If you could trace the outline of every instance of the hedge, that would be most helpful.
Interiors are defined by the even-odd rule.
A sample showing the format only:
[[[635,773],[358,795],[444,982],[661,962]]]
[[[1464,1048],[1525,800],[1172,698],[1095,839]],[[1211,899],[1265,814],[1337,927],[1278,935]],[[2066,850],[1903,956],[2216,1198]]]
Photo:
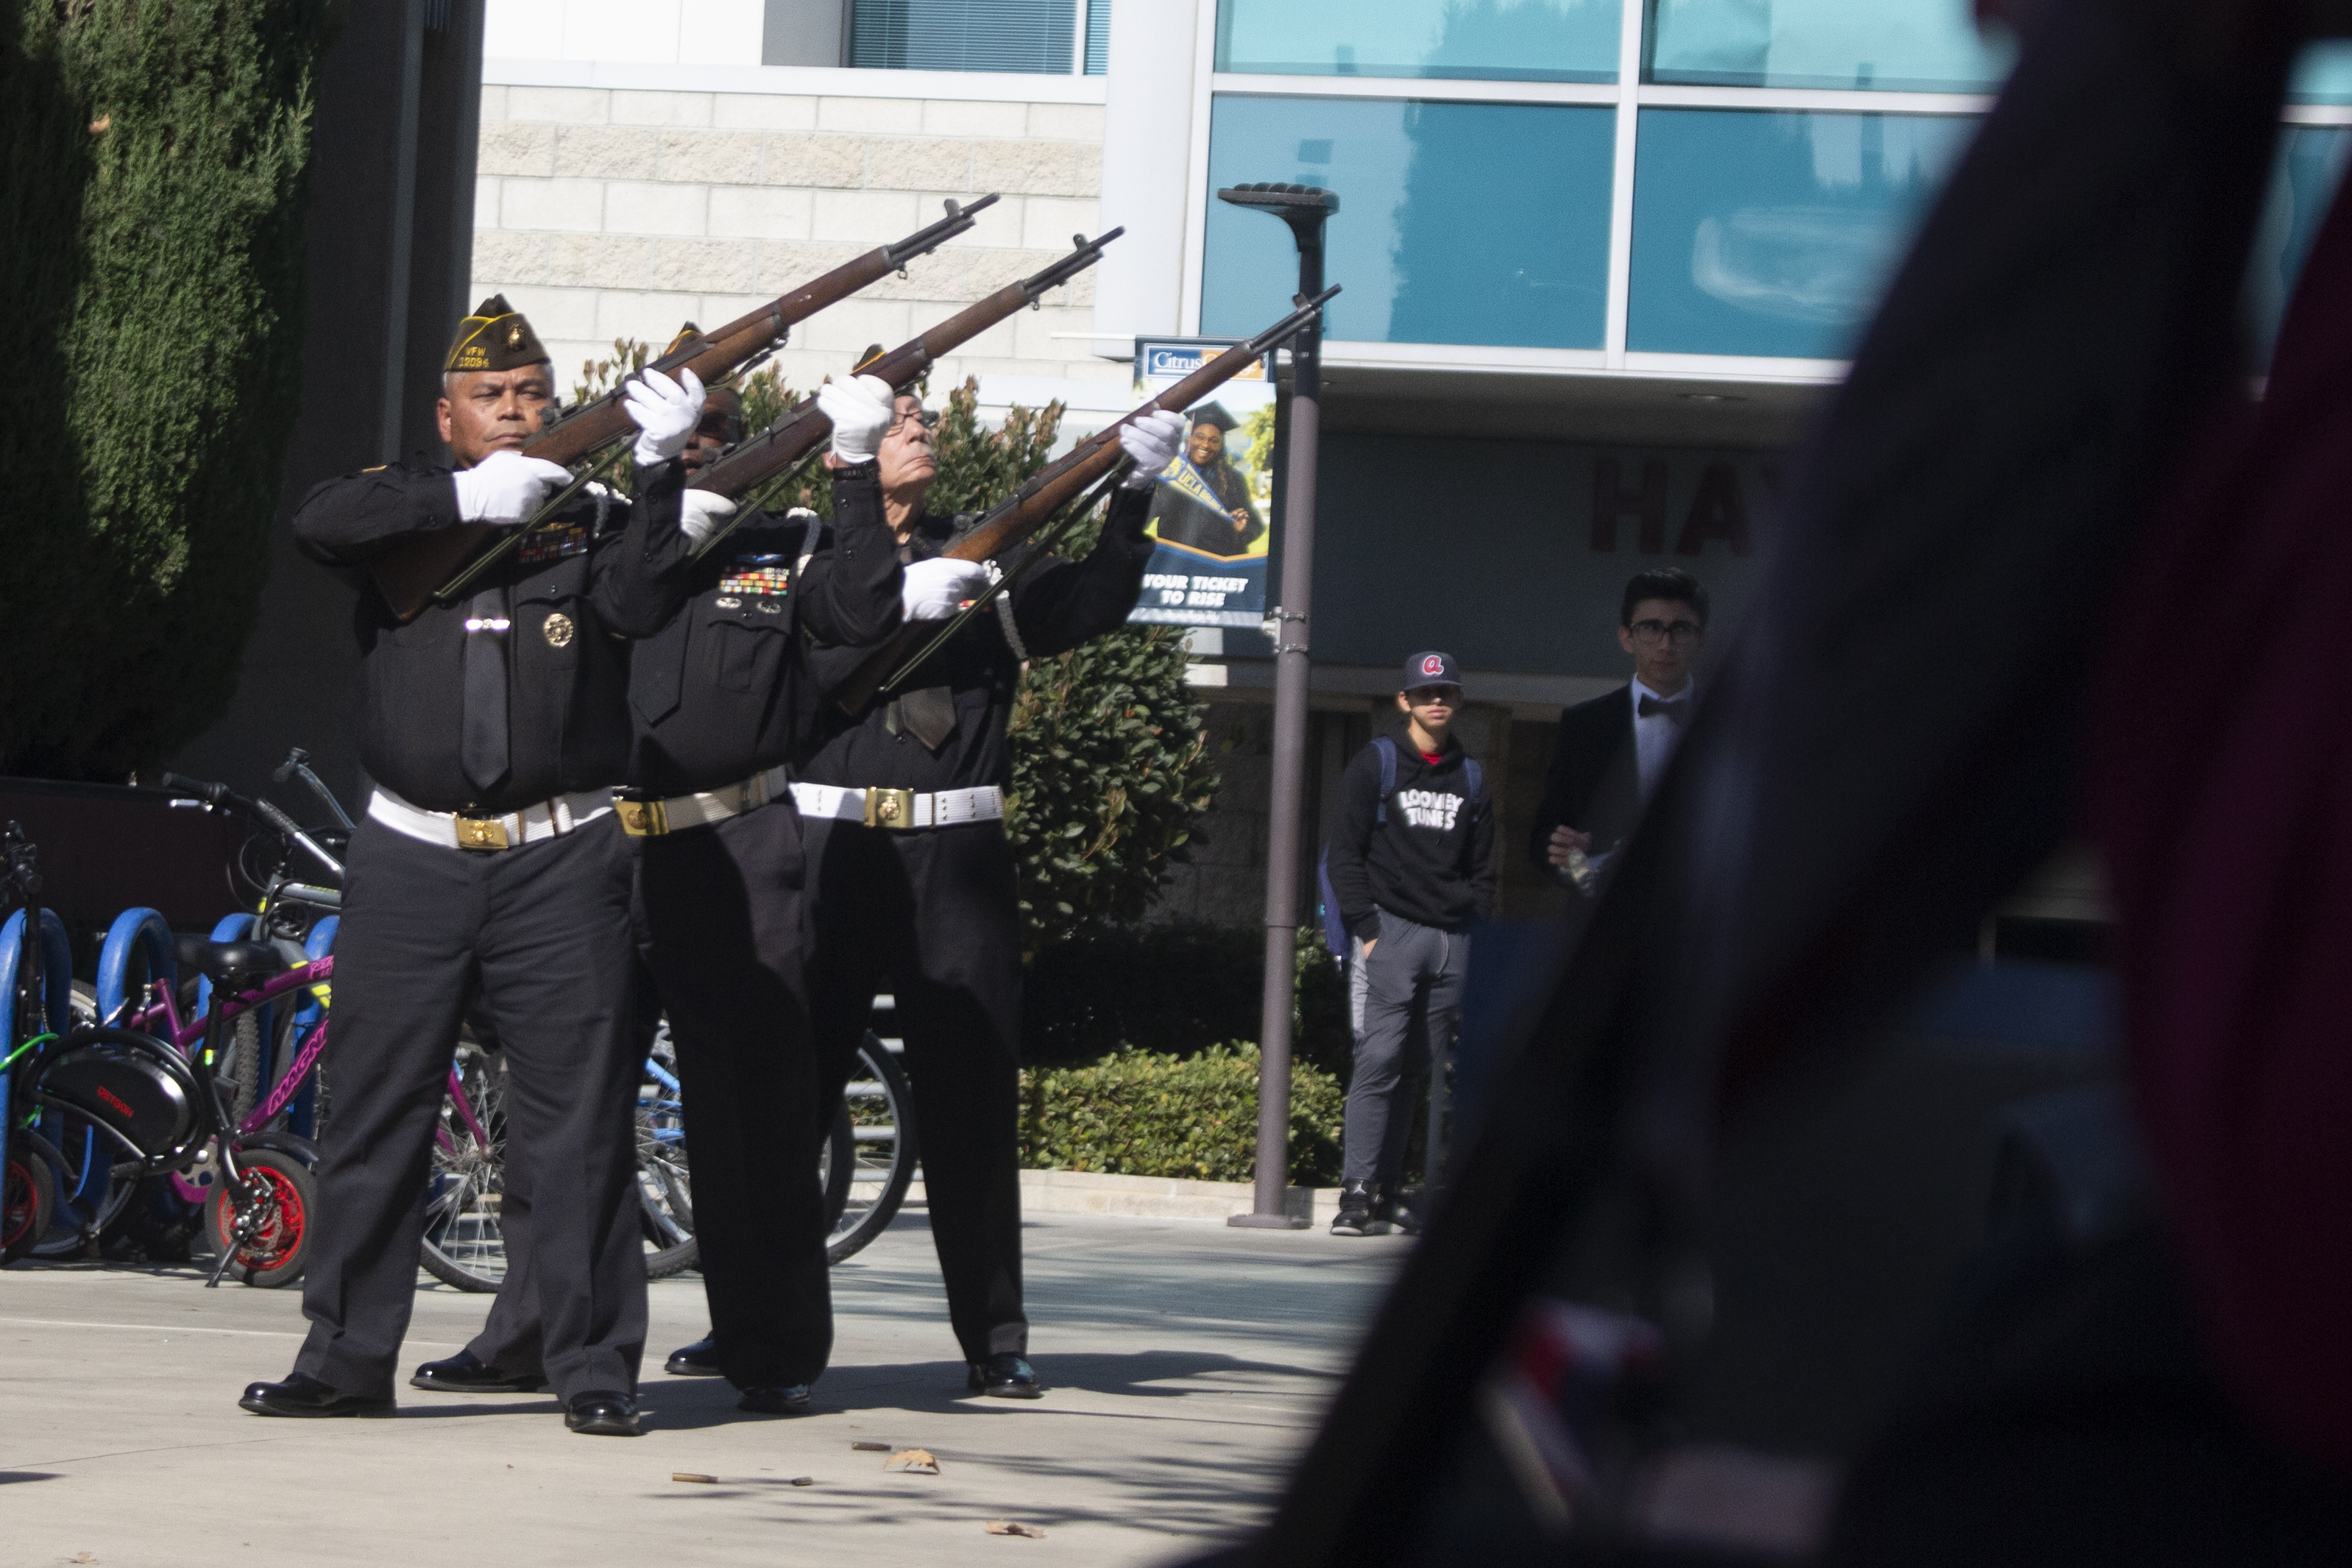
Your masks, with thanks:
[[[1024,984],[1023,1060],[1034,1066],[1055,1067],[1091,1062],[1123,1047],[1190,1055],[1210,1041],[1256,1037],[1260,1028],[1264,936],[1259,927],[1228,928],[1187,922],[1119,927],[1094,925],[1034,953]],[[1316,927],[1299,928],[1293,1057],[1343,1082],[1349,1078],[1352,1052],[1343,981]]]
[[[1113,1053],[1085,1068],[1030,1069],[1022,1073],[1021,1157],[1024,1167],[1234,1182],[1255,1179],[1259,1049],[1252,1042],[1237,1041],[1188,1058],[1131,1050]],[[1306,1063],[1294,1064],[1290,1117],[1291,1184],[1333,1186],[1339,1176],[1346,1093],[1337,1079]]]
[[[0,662],[10,673],[0,716],[0,771],[112,779],[166,757],[226,711],[269,565],[270,536],[287,442],[299,404],[313,72],[338,8],[320,0],[15,0],[0,11],[0,352],[10,372],[0,392],[0,464],[9,507],[6,549],[0,552]]]

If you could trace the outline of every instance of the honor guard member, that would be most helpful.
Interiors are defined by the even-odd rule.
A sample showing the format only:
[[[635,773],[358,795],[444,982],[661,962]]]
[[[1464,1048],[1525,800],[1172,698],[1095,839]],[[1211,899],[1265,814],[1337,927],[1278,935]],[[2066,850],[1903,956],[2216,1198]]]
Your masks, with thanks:
[[[954,1330],[969,1366],[968,1387],[1001,1397],[1036,1398],[1022,1295],[1017,1135],[1021,965],[1014,858],[1001,819],[1012,767],[1005,726],[1023,661],[1057,654],[1123,624],[1138,598],[1153,544],[1143,533],[1152,476],[1173,457],[1184,433],[1180,416],[1165,413],[1123,426],[1120,436],[1138,467],[1114,498],[1097,545],[1083,562],[1040,561],[894,694],[851,719],[826,709],[830,734],[795,784],[816,881],[811,992],[828,1106],[845,1087],[877,990],[893,992],[914,1094],[930,1218]],[[973,518],[933,517],[922,506],[939,466],[919,399],[903,396],[877,453],[884,509],[906,568],[906,619],[943,621],[986,583],[982,570],[940,554]],[[813,650],[820,690],[835,688],[872,653],[870,647]],[[690,1371],[702,1346],[688,1346],[671,1368]],[[1025,548],[995,564],[1020,572]]]
[[[698,1370],[723,1372],[741,1393],[739,1408],[758,1414],[802,1414],[828,1358],[833,1333],[819,1156],[840,1096],[824,1101],[808,1021],[806,866],[788,767],[805,748],[816,696],[806,689],[801,651],[805,640],[867,645],[889,638],[900,624],[900,560],[885,520],[875,449],[893,414],[888,383],[865,376],[819,389],[818,404],[832,423],[835,522],[820,557],[814,514],[734,516],[736,504],[705,491],[685,490],[683,528],[698,549],[726,529],[689,570],[684,606],[667,625],[632,650],[630,705],[635,734],[629,785],[617,806],[624,832],[639,840],[635,911],[639,948],[667,1013],[682,1087],[699,1262],[714,1329]],[[503,1374],[537,1338],[532,1263],[509,1245],[509,1271],[484,1333],[458,1356],[420,1366],[415,1385],[465,1393],[527,1389]],[[714,389],[685,461],[689,475],[741,436],[740,404],[732,390]]]
[[[509,1200],[503,1221],[533,1257],[543,1343],[529,1373],[551,1382],[574,1431],[635,1435],[634,1389],[646,1313],[632,1118],[639,1067],[629,1026],[631,846],[612,808],[630,752],[623,638],[656,632],[675,611],[681,466],[671,461],[695,429],[702,389],[648,372],[629,386],[639,473],[635,503],[593,496],[492,566],[470,595],[402,623],[379,593],[363,588],[354,614],[362,667],[362,762],[377,787],[350,848],[329,1059],[336,1111],[320,1163],[315,1249],[303,1286],[310,1334],[287,1380],[249,1385],[241,1406],[269,1416],[385,1416],[413,1299],[431,1147],[462,1012],[478,1001],[494,1024],[507,1060],[507,1158],[538,1202]],[[567,473],[519,451],[554,399],[549,357],[523,318],[494,297],[464,321],[446,363],[438,421],[454,468],[417,459],[319,485],[297,511],[297,539],[320,559],[354,569],[419,535],[470,522],[510,524],[528,518]]]

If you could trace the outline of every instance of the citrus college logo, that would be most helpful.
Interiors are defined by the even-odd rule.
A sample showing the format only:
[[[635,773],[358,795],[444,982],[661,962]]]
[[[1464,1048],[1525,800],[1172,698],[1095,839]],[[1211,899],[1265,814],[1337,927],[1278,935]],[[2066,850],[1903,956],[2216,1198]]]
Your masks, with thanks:
[[[1429,654],[1423,659],[1421,668],[1423,674],[1432,676],[1442,675],[1444,672],[1444,662],[1437,654]]]

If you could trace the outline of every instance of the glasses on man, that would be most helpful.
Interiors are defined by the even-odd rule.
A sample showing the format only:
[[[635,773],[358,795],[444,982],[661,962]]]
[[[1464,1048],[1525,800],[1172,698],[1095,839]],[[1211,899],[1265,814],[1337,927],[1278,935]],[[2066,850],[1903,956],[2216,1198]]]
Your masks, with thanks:
[[[1654,619],[1645,619],[1633,623],[1630,629],[1635,642],[1653,647],[1667,643],[1679,647],[1688,647],[1699,638],[1702,628],[1695,620],[1678,619],[1670,622]]]
[[[895,413],[887,433],[896,434],[910,420],[919,423],[926,429],[936,429],[940,422],[939,413],[928,410],[919,410],[913,413]]]

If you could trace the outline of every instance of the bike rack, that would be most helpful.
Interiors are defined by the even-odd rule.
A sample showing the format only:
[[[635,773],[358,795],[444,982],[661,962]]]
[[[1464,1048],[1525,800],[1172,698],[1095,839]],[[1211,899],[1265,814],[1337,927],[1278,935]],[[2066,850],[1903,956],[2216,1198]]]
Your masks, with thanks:
[[[41,964],[44,981],[43,1006],[46,1019],[33,1021],[32,1034],[48,1030],[61,1034],[71,1028],[71,944],[61,917],[45,906],[41,909]],[[26,911],[18,908],[0,925],[0,1043],[16,1038],[15,1009],[17,975],[26,933]],[[0,1071],[0,1162],[5,1162],[13,1118],[12,1071]]]
[[[95,986],[99,1022],[111,1021],[123,1014],[126,1005],[140,999],[131,995],[128,982],[134,960],[143,958],[149,977],[167,987],[176,987],[177,972],[173,933],[163,915],[153,908],[137,907],[124,910],[110,925],[101,948]]]

